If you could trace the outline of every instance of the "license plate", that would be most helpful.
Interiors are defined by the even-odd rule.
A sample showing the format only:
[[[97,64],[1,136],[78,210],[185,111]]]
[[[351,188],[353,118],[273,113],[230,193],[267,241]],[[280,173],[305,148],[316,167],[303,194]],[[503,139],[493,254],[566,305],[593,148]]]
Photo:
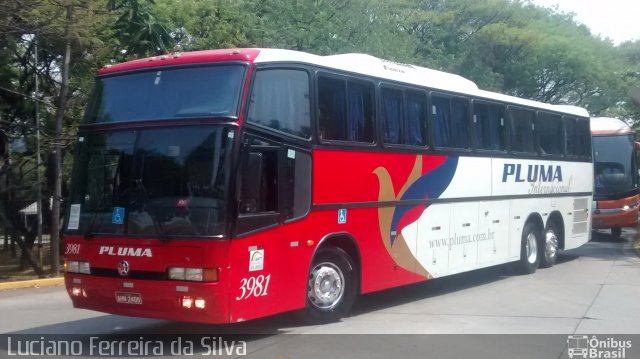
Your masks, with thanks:
[[[115,294],[117,303],[130,304],[142,304],[142,298],[140,294],[139,293],[117,292]]]

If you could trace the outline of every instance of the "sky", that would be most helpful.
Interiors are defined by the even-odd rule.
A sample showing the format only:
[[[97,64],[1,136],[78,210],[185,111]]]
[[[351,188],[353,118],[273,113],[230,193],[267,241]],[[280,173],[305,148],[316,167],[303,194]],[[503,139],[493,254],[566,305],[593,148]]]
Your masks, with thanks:
[[[571,12],[575,13],[575,19],[589,28],[593,34],[610,38],[616,45],[628,40],[640,40],[640,0],[531,0],[534,4],[547,7],[558,5],[560,11],[565,12]]]

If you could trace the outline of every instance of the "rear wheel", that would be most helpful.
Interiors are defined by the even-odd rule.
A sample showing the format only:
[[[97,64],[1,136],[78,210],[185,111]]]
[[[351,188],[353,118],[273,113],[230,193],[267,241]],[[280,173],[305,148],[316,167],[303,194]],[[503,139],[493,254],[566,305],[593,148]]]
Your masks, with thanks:
[[[535,272],[539,266],[540,258],[538,247],[541,242],[541,236],[539,227],[530,222],[524,225],[521,242],[521,255],[520,260],[518,263],[519,271],[525,274],[530,274]]]
[[[558,237],[560,233],[559,228],[555,221],[549,221],[546,230],[544,231],[543,244],[540,248],[540,268],[547,268],[552,267],[556,263],[559,246],[559,239]]]
[[[312,322],[330,322],[338,320],[347,313],[355,301],[358,285],[358,275],[352,260],[344,251],[338,248],[320,249],[316,255],[311,266],[308,277],[305,310],[305,320]]]
[[[612,227],[611,230],[611,234],[614,239],[616,239],[620,238],[622,229],[620,228],[622,227]]]

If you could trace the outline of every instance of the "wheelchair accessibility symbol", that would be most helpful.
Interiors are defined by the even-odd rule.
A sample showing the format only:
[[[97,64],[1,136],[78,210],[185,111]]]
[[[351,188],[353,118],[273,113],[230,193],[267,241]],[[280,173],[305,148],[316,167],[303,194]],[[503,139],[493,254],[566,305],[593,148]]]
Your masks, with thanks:
[[[124,223],[124,219],[125,209],[122,207],[115,207],[113,208],[112,219],[112,223],[115,224],[122,224]]]
[[[338,212],[338,224],[345,224],[347,221],[347,210],[345,209],[339,209]]]

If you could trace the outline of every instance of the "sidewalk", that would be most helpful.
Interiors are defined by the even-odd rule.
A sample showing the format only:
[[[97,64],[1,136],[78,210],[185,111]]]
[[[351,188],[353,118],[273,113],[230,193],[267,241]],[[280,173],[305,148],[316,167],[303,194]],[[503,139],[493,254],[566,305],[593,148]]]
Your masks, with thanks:
[[[18,281],[0,282],[0,291],[9,290],[28,288],[34,288],[54,286],[61,285],[65,282],[63,277],[56,277],[54,278],[46,278],[30,280]]]

